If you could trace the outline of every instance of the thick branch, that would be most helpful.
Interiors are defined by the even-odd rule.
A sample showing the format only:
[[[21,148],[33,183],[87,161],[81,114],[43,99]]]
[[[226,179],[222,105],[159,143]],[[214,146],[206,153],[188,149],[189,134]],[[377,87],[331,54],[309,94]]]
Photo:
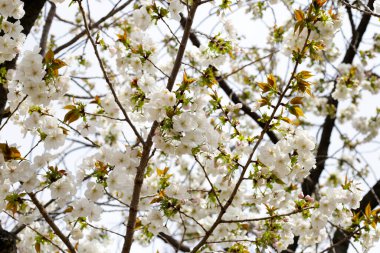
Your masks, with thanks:
[[[191,33],[191,29],[193,22],[194,17],[198,6],[198,1],[194,1],[187,18],[185,24],[184,31],[175,61],[172,71],[172,72],[169,78],[167,86],[167,89],[171,91],[174,85],[174,83],[180,67],[182,63],[182,59],[185,51],[185,49]]]
[[[122,253],[129,253],[131,249],[132,244],[135,225],[138,211],[138,207],[140,198],[141,190],[143,183],[145,171],[150,158],[150,152],[153,144],[152,140],[155,132],[159,124],[156,120],[151,128],[148,136],[146,142],[144,142],[142,155],[139,166],[137,168],[136,176],[134,181],[134,185],[127,226],[127,229],[123,246]],[[170,92],[173,89],[174,83],[179,71],[182,61],[183,56],[186,48],[187,41],[188,41],[192,24],[198,5],[198,0],[194,0],[190,10],[189,15],[182,38],[180,46],[178,50],[176,58],[167,84],[167,88]]]
[[[139,166],[137,168],[136,176],[134,182],[134,186],[132,195],[132,199],[130,205],[128,220],[126,233],[123,246],[122,253],[129,253],[133,242],[133,237],[135,226],[140,198],[141,189],[143,184],[145,171],[149,161],[151,148],[153,144],[152,140],[156,129],[158,126],[158,122],[155,121],[152,126],[150,132],[144,145],[142,155]]]
[[[40,46],[41,50],[40,53],[43,57],[45,55],[48,38],[49,33],[56,11],[56,5],[52,2],[50,2],[51,6],[47,17],[45,23],[42,33],[40,42]]]
[[[0,253],[15,253],[17,252],[16,241],[16,236],[13,234],[3,229],[0,224]]]

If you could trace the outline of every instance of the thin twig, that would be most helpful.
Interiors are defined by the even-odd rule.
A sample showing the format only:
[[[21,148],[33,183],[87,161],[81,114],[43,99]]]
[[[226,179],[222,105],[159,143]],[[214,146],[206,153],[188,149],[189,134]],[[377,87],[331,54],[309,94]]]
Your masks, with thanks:
[[[96,57],[105,79],[113,95],[115,101],[119,108],[122,112],[125,118],[125,119],[141,143],[144,143],[144,140],[130,119],[125,109],[119,100],[115,90],[109,78],[103,63],[100,56],[95,42],[91,35],[91,33],[88,25],[86,16],[85,12],[81,3],[81,1],[78,1],[78,3],[81,13],[83,17],[85,28],[86,31],[89,39],[93,47],[95,54]]]
[[[18,109],[21,105],[26,99],[28,96],[29,95],[25,95],[23,99],[19,102],[15,109],[14,109],[10,115],[4,123],[0,128],[0,132],[8,122],[10,119]]]

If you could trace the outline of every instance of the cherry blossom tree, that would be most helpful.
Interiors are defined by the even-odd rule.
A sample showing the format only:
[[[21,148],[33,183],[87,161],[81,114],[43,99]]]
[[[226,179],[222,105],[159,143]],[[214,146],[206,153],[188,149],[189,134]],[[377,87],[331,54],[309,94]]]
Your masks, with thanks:
[[[379,182],[376,178],[376,164],[379,158],[366,150],[379,150],[380,107],[377,103],[380,89],[379,64],[380,36],[377,32],[380,18],[380,1],[316,0],[301,1],[285,0],[255,1],[229,0],[111,0],[107,1],[71,0],[0,0],[0,210],[0,252],[140,252],[142,246],[153,246],[156,241],[169,252],[347,252],[350,245],[359,252],[368,251],[380,238]]]

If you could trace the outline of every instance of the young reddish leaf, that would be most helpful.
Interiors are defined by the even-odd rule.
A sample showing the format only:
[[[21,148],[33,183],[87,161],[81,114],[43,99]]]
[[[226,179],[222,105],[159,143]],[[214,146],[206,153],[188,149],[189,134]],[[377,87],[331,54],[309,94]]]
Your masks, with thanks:
[[[127,37],[127,34],[125,31],[123,35],[119,34],[117,34],[118,40],[116,40],[124,43],[126,41]]]
[[[263,93],[264,93],[270,90],[268,83],[259,82],[258,85],[261,90],[262,88]]]
[[[365,209],[365,213],[364,213],[367,218],[370,218],[371,212],[371,206],[369,202]]]
[[[74,209],[73,206],[69,206],[62,212],[67,213],[71,213],[73,210]]]
[[[140,219],[138,218],[136,218],[135,226],[134,229],[136,230],[140,228],[141,226],[142,228],[142,223]]]
[[[150,204],[158,203],[161,202],[162,198],[160,197],[157,197],[153,198],[150,202]]]
[[[380,208],[374,210],[373,209],[371,213],[372,215],[373,216],[377,216],[380,211]]]
[[[76,106],[72,105],[66,105],[63,109],[71,110],[76,109]]]
[[[48,63],[52,62],[54,59],[54,53],[50,48],[49,50],[45,55],[45,62]]]
[[[37,253],[40,253],[41,251],[41,244],[38,242],[36,242],[35,245],[35,249]]]
[[[302,110],[299,106],[293,106],[289,107],[289,112],[294,115],[298,118],[302,116],[304,116],[304,114]]]
[[[99,96],[95,96],[94,100],[91,101],[90,104],[94,104],[101,105],[101,100]]]
[[[194,78],[189,78],[187,75],[186,71],[184,71],[183,78],[183,82],[186,84],[190,84],[196,81],[196,79]]]
[[[319,7],[321,7],[328,1],[326,0],[315,0],[315,1]]]
[[[166,174],[169,169],[169,167],[166,167],[162,170],[157,168],[156,171],[158,175],[158,176],[162,176],[166,175]]]
[[[270,102],[268,98],[266,97],[262,97],[262,98],[258,100],[258,102],[260,105],[260,107],[267,105],[270,105]]]
[[[74,110],[71,110],[67,113],[66,114],[64,117],[64,122],[67,122],[69,124],[75,121],[80,118],[80,112],[76,109],[72,109]]]
[[[298,21],[302,21],[304,18],[304,12],[301,10],[295,10],[294,15],[295,15],[295,19]]]
[[[53,61],[52,68],[55,69],[59,69],[65,66],[67,66],[67,64],[63,61],[59,59],[54,59]]]
[[[287,117],[283,117],[280,119],[290,124],[292,124],[292,121]]]
[[[7,143],[0,143],[0,153],[2,153],[5,161],[14,160],[22,160],[21,154],[17,148],[15,147],[9,147]]]
[[[295,97],[290,100],[290,104],[303,104],[303,100],[302,102],[303,97]]]
[[[313,74],[309,71],[302,71],[298,73],[297,76],[298,78],[303,79],[307,79],[313,76]]]
[[[277,89],[276,78],[271,74],[270,73],[267,77],[267,81],[271,88],[275,90]]]

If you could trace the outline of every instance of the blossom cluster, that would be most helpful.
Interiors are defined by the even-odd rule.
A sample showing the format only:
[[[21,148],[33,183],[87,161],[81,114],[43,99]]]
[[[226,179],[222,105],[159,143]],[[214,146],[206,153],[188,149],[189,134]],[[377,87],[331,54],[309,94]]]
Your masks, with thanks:
[[[1,17],[0,27],[2,34],[0,37],[0,64],[6,61],[10,61],[20,52],[26,36],[22,32],[23,28],[20,23],[20,19],[24,16],[25,13],[23,7],[24,3],[20,0],[2,0],[0,3],[0,19]],[[8,21],[8,18],[14,18],[15,22]]]

